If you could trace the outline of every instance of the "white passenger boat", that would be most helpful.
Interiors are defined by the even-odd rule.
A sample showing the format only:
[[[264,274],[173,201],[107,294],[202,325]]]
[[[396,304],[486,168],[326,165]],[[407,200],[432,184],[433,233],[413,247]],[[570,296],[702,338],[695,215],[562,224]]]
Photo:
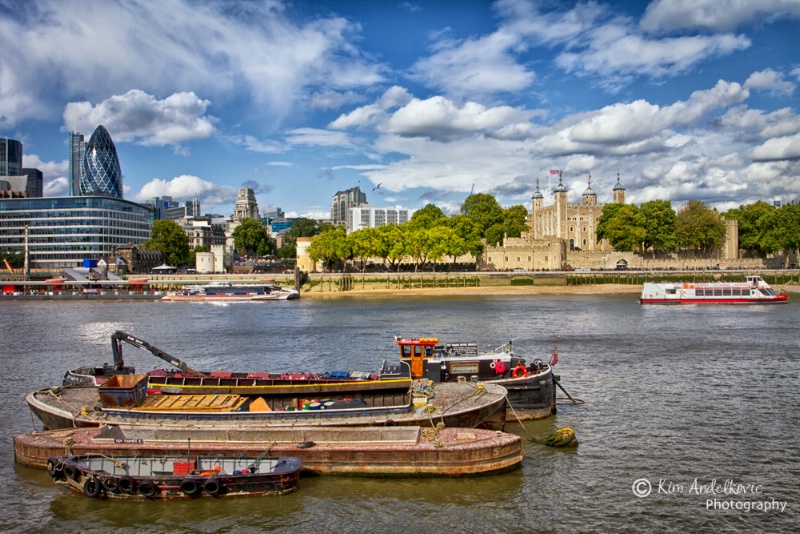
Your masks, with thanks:
[[[640,300],[640,304],[782,304],[787,302],[789,296],[784,292],[776,292],[761,276],[749,275],[744,282],[672,282],[662,283],[648,282],[644,283]]]
[[[233,284],[229,282],[217,282],[205,285],[197,285],[187,286],[180,290],[170,292],[162,298],[163,301],[172,302],[184,301],[189,302],[243,302],[273,300],[286,300],[299,298],[299,292],[294,289],[275,285],[271,283]]]

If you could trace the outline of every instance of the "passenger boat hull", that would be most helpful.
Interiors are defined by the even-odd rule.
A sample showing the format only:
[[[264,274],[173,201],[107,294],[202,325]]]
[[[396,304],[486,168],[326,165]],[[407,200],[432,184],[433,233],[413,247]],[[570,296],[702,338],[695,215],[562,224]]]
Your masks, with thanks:
[[[745,282],[696,282],[666,283],[648,282],[644,283],[640,300],[640,304],[663,304],[682,305],[719,304],[738,305],[763,304],[785,304],[788,300],[788,294],[777,292],[759,276],[753,275],[746,277]]]
[[[63,429],[18,435],[14,437],[15,460],[23,466],[46,469],[48,458],[64,454],[67,442],[71,454],[137,455],[154,456],[186,454],[188,447],[195,456],[257,456],[267,449],[272,456],[290,456],[302,460],[302,474],[381,477],[455,477],[493,475],[521,467],[523,456],[523,439],[516,435],[483,429],[398,427],[316,427],[268,428],[255,430],[215,428],[202,429],[129,426],[120,425],[97,428]]]
[[[226,457],[206,457],[174,451],[160,451],[154,454],[112,455],[104,453],[92,453],[49,457],[46,468],[56,483],[92,498],[146,499],[151,500],[184,498],[245,496],[290,493],[298,489],[301,461],[294,457],[266,457],[262,455]]]

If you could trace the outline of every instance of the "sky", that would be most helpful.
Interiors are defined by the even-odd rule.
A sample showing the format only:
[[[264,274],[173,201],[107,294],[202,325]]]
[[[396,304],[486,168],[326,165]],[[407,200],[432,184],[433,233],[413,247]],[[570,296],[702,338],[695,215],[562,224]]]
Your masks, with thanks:
[[[157,0],[0,0],[0,136],[23,141],[23,165],[44,171],[45,196],[68,196],[68,131],[80,131],[88,138],[98,125],[105,125],[115,143],[122,168],[125,199],[141,202],[165,194],[177,201],[200,199],[202,212],[231,216],[239,188],[253,188],[260,208],[281,208],[288,217],[329,218],[332,198],[339,191],[360,186],[371,206],[418,209],[430,203],[453,215],[470,193],[489,193],[504,207],[521,204],[529,209],[537,183],[548,205],[560,177],[569,191],[569,201],[577,204],[590,183],[599,203],[608,203],[618,178],[631,204],[668,199],[677,210],[694,198],[722,211],[755,201],[786,202],[800,199],[800,116],[798,112],[800,0],[681,0],[573,2],[569,0],[386,0]]]

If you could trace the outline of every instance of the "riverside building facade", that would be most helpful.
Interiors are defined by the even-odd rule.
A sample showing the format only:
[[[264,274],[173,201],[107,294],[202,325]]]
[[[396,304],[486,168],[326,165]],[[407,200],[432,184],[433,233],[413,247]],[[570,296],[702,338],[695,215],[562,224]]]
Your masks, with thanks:
[[[28,260],[31,274],[40,273],[46,275],[59,273],[63,268],[80,267],[85,259],[98,260],[109,255],[112,250],[124,245],[138,244],[149,239],[153,219],[152,212],[149,208],[133,202],[107,196],[80,196],[74,197],[19,198],[10,199],[0,198],[0,250],[12,254],[25,253],[27,238]]]

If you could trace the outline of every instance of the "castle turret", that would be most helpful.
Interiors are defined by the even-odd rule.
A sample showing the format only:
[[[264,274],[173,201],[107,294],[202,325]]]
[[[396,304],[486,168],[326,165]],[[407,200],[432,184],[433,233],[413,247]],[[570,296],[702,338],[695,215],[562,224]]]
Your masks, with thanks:
[[[597,204],[597,197],[596,193],[592,190],[591,185],[591,175],[589,175],[588,180],[588,185],[587,189],[583,192],[582,197],[582,203],[585,205],[591,205],[593,206]]]
[[[613,189],[612,197],[614,203],[621,204],[625,204],[625,194],[626,188],[620,183],[619,172],[617,178],[617,182]]]
[[[559,172],[559,183],[554,192],[554,201],[556,208],[557,232],[555,237],[562,238],[566,238],[567,234],[567,209],[568,191],[562,180],[562,174]]]

